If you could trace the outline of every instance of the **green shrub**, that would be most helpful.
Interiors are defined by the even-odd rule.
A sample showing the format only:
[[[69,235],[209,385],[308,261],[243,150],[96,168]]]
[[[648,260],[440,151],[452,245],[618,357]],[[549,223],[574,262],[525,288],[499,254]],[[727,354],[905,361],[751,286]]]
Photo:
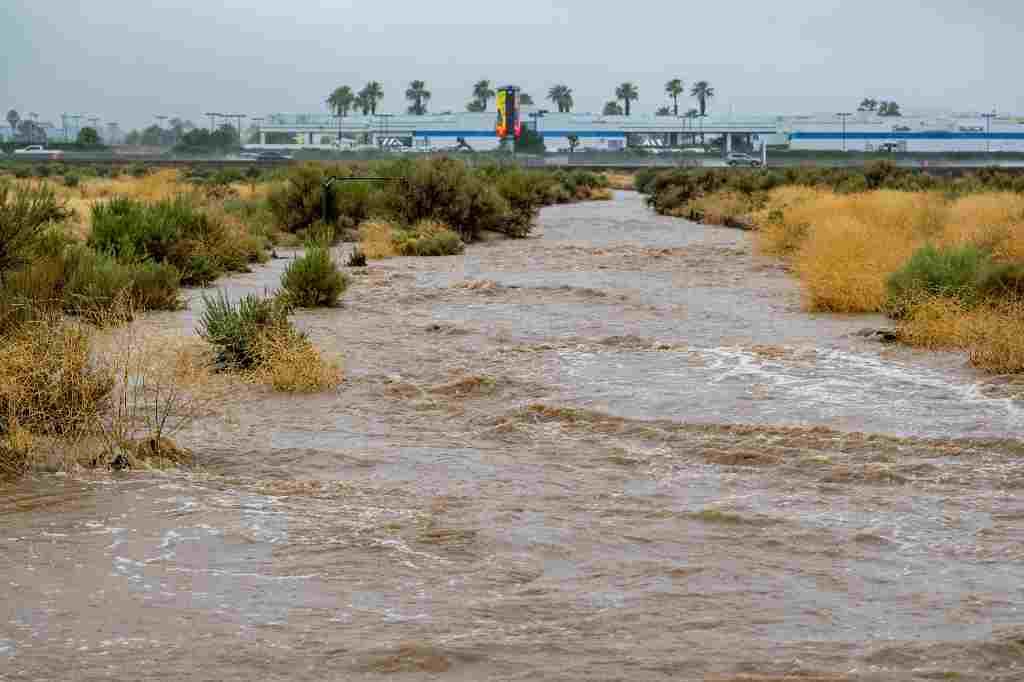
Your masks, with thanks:
[[[149,172],[146,166],[142,164],[131,164],[127,167],[126,171],[128,174],[136,178],[141,178],[146,176]]]
[[[35,167],[34,173],[35,177],[40,178],[46,178],[50,177],[52,171],[51,167],[47,164],[40,164]]]
[[[331,256],[328,248],[323,246],[315,246],[308,249],[305,254],[289,263],[281,279],[282,288],[291,303],[300,308],[331,307],[337,304],[339,298],[348,286],[348,279],[338,268]]]
[[[329,169],[325,166],[313,163],[304,163],[290,169],[287,179],[272,190],[268,198],[268,204],[278,226],[288,232],[296,232],[309,227],[315,223],[324,220],[323,209],[323,184],[329,175],[347,175],[342,169]]]
[[[3,182],[0,186],[0,283],[4,278],[6,272],[19,267],[38,254],[47,237],[47,226],[65,219],[72,214],[58,200],[51,190],[44,185],[36,186],[25,184],[12,185]]]
[[[973,246],[949,248],[939,248],[929,245],[917,250],[902,268],[890,276],[887,282],[887,309],[893,316],[902,317],[913,303],[930,296],[936,296],[955,299],[968,306],[975,304],[979,297],[979,283],[983,274],[991,268],[990,258],[985,252]]]
[[[79,175],[75,174],[65,174],[63,177],[63,182],[65,187],[72,188],[76,188],[81,184],[81,179]]]
[[[181,196],[174,199],[148,204],[126,198],[117,198],[94,205],[92,209],[92,232],[88,242],[93,248],[113,255],[124,261],[145,260],[173,265],[180,273],[184,285],[205,285],[228,271],[246,271],[249,263],[262,257],[263,243],[258,239],[242,239],[230,233],[223,221],[202,211],[189,197]]]
[[[32,173],[30,169],[24,166],[19,166],[14,169],[14,174],[15,178],[20,179],[27,179],[32,177]]]
[[[65,257],[65,279],[62,294],[64,312],[79,316],[94,324],[107,324],[119,315],[126,314],[130,307],[130,298],[133,282],[132,268],[119,262],[110,255],[96,252],[84,246],[79,246],[68,251]]]
[[[280,298],[262,298],[249,294],[236,304],[231,302],[226,293],[222,292],[212,297],[202,294],[205,307],[200,324],[199,335],[218,350],[218,362],[222,367],[230,369],[250,369],[260,362],[259,347],[260,334],[275,327],[292,328],[288,318],[290,311],[289,304]]]
[[[464,241],[473,241],[484,230],[494,230],[519,235],[529,231],[529,226],[523,227],[520,215],[511,215],[510,204],[494,186],[481,177],[472,173],[461,161],[449,159],[407,161],[391,166],[391,173],[397,172],[404,180],[391,186],[386,197],[385,204],[391,215],[403,224],[415,224],[422,220],[434,220],[448,225],[459,234]]]
[[[173,265],[149,262],[137,264],[132,269],[132,276],[131,299],[132,305],[141,310],[178,310],[183,306],[179,294],[181,279],[180,273]]]

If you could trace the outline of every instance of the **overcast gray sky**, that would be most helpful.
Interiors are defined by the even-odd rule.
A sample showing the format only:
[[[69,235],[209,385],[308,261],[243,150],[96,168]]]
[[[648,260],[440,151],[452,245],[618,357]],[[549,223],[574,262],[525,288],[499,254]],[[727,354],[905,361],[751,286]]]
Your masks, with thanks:
[[[132,127],[150,124],[154,114],[180,115],[200,123],[204,110],[227,111],[256,115],[274,112],[322,112],[328,91],[343,83],[357,88],[372,78],[385,84],[384,110],[400,110],[408,80],[424,79],[433,94],[430,110],[463,109],[476,79],[516,83],[539,99],[553,84],[564,82],[574,89],[578,111],[598,111],[620,83],[628,79],[639,84],[637,111],[649,112],[666,103],[663,84],[672,77],[711,81],[718,94],[711,110],[741,113],[790,113],[850,110],[865,96],[899,101],[907,109],[934,109],[1024,111],[1024,81],[1020,73],[1024,3],[1014,0],[711,0],[700,1],[602,0],[226,0],[1,0],[0,5],[0,56],[6,62],[0,74],[0,106],[59,120],[60,112],[85,112]]]

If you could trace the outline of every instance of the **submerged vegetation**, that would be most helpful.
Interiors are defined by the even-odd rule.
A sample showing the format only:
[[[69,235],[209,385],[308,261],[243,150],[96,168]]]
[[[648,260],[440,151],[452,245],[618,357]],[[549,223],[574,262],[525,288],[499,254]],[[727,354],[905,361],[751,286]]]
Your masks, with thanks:
[[[348,286],[348,278],[330,255],[336,237],[362,241],[347,265],[364,266],[367,258],[455,255],[490,232],[515,237],[529,236],[542,205],[608,197],[607,180],[594,173],[534,171],[498,166],[471,168],[458,161],[444,159],[345,165],[306,164],[279,170],[164,170],[42,166],[25,179],[0,176],[0,475],[16,475],[53,458],[39,453],[81,452],[59,466],[133,466],[144,451],[131,443],[143,437],[159,445],[171,411],[180,422],[187,393],[177,383],[178,359],[168,356],[142,370],[127,367],[127,355],[98,354],[97,336],[127,324],[140,312],[182,308],[182,286],[208,285],[226,273],[243,271],[267,258],[272,246],[306,246],[305,252],[288,264],[277,295],[233,302],[222,296],[207,298],[199,333],[213,351],[193,355],[187,375],[216,370],[292,393],[331,390],[342,380],[340,365],[323,357],[310,339],[291,322],[292,309],[336,305]],[[385,182],[337,182],[323,195],[327,177],[377,176]],[[138,419],[135,403],[166,413]],[[146,449],[150,459],[170,446]],[[180,463],[185,459],[160,455],[161,461]]]
[[[791,169],[783,171],[639,173],[636,186],[649,193],[648,202],[659,213],[717,224],[756,228],[759,251],[785,260],[804,285],[808,309],[844,313],[883,312],[895,319],[901,340],[920,347],[966,349],[973,365],[997,373],[1024,373],[1024,175],[988,169],[959,177],[935,177],[880,163],[860,171],[829,169]]]

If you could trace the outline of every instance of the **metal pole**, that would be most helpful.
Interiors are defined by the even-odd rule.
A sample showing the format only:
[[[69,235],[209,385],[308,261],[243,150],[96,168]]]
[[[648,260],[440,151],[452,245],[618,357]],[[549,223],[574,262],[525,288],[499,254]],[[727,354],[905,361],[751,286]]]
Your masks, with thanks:
[[[986,153],[991,153],[991,119],[997,116],[994,110],[993,112],[989,113],[982,114],[982,117],[986,119]]]
[[[853,114],[849,112],[841,112],[836,114],[836,116],[841,118],[842,122],[842,147],[843,153],[847,151],[846,121],[851,115]]]

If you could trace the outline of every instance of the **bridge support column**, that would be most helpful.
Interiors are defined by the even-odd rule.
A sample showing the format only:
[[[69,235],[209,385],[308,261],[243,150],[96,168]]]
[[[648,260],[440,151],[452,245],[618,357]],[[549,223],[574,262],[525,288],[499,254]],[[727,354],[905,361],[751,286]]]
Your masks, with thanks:
[[[259,144],[262,145],[266,145],[267,134],[264,132],[260,132],[259,137]]]
[[[732,152],[732,134],[727,132],[725,135],[725,143],[724,147],[725,149],[725,153],[728,154]]]

